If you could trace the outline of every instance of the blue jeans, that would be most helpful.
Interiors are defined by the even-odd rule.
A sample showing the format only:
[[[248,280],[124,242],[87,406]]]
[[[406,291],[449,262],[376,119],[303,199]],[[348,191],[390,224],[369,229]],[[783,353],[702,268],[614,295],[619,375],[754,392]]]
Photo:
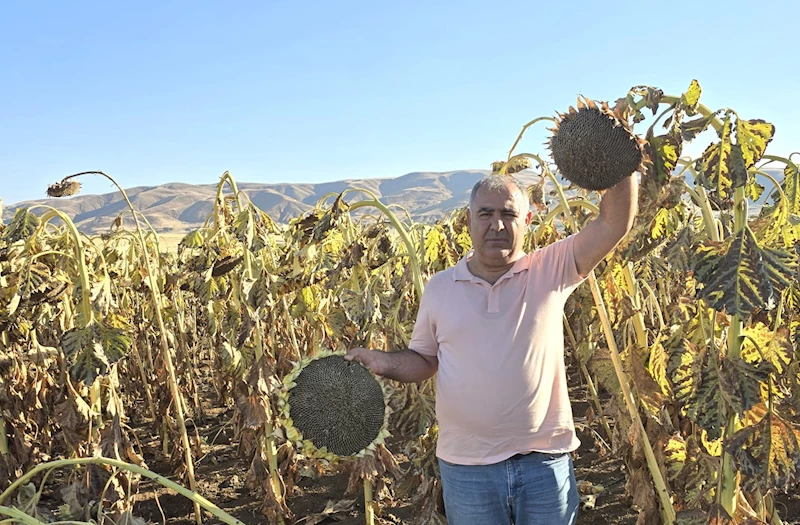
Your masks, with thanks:
[[[458,465],[439,460],[446,515],[450,525],[574,525],[577,519],[579,500],[571,455],[533,452],[529,454],[519,454],[499,463],[488,465]]]

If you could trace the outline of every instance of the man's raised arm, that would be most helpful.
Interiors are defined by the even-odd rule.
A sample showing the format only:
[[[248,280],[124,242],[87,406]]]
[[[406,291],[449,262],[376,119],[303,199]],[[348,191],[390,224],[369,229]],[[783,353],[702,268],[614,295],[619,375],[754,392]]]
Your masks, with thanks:
[[[616,247],[619,242],[631,229],[636,212],[638,196],[638,182],[635,173],[604,192],[601,199],[599,216],[577,234],[574,247],[575,260],[578,273],[582,276],[586,277],[602,259]]]

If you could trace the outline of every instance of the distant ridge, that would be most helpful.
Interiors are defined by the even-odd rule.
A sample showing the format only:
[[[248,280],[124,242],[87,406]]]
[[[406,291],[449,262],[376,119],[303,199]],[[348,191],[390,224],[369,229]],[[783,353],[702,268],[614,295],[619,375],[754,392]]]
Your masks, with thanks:
[[[256,206],[280,223],[286,223],[313,208],[317,201],[329,193],[339,193],[348,188],[359,188],[371,191],[385,204],[397,204],[407,209],[415,221],[425,222],[434,221],[454,209],[467,204],[472,186],[489,170],[463,170],[446,172],[414,172],[395,178],[371,179],[354,179],[315,184],[293,183],[280,183],[276,184],[237,182],[239,189],[245,193]],[[216,184],[196,185],[181,183],[168,183],[163,185],[131,188],[125,190],[135,208],[145,216],[159,233],[183,233],[201,227],[213,209]],[[83,232],[90,234],[106,232],[114,221],[127,207],[119,192],[100,195],[80,195],[69,198],[36,200],[17,203],[6,207],[2,214],[3,221],[8,222],[18,208],[42,204],[52,206],[66,213]],[[517,174],[520,180],[528,185],[539,181],[539,175],[527,171]],[[127,228],[133,227],[130,215],[126,211],[123,224]],[[346,200],[351,202],[362,197],[353,192]]]
[[[314,184],[308,183],[257,183],[237,182],[238,188],[249,196],[252,202],[276,221],[284,224],[310,210],[324,196],[333,193],[338,194],[348,188],[359,188],[371,191],[385,204],[399,205],[408,210],[414,220],[420,222],[433,222],[452,210],[467,204],[472,186],[482,177],[489,174],[490,170],[459,170],[446,172],[414,172],[395,178],[365,179],[352,179]],[[217,184],[196,185],[175,182],[154,186],[145,186],[125,189],[136,210],[145,215],[158,233],[185,233],[202,226],[213,209]],[[83,233],[92,234],[107,232],[116,218],[125,211],[123,227],[132,228],[133,224],[126,205],[119,192],[98,195],[80,195],[68,198],[33,200],[6,206],[4,210],[0,199],[0,212],[3,222],[9,222],[17,209],[42,204],[54,207],[66,213]],[[767,190],[749,211],[754,214],[773,189],[772,183],[759,176],[759,181]],[[526,170],[515,175],[524,183],[530,185],[539,181],[539,175],[532,170]],[[353,191],[346,199],[350,203],[363,197]],[[783,175],[780,170],[766,169],[780,181]]]

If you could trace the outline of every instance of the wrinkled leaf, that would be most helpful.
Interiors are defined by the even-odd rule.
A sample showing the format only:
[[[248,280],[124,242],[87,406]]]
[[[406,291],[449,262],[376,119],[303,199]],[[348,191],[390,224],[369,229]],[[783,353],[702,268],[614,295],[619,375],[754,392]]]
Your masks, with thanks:
[[[797,265],[796,256],[782,249],[761,248],[749,227],[744,227],[735,237],[723,242],[706,241],[698,247],[694,265],[695,277],[702,286],[698,291],[699,296],[706,299],[711,307],[718,310],[725,310],[730,314],[738,314],[746,317],[756,308],[770,308],[774,307],[781,291],[790,284],[793,273]]]
[[[702,91],[700,84],[696,79],[693,79],[687,91],[682,94],[680,104],[688,116],[693,116],[696,112],[696,111]]]
[[[710,190],[716,190],[720,199],[725,196],[732,186],[732,182],[730,172],[730,157],[732,145],[731,138],[731,123],[729,119],[725,119],[722,130],[718,133],[719,141],[710,145],[704,152],[700,161],[700,165],[703,176],[697,180],[702,183]]]
[[[695,119],[681,123],[681,137],[683,140],[688,142],[694,139],[698,135],[707,129],[716,114],[712,114],[706,117],[699,117]]]
[[[7,242],[12,243],[28,238],[33,234],[40,223],[39,217],[29,212],[28,208],[21,208],[16,210],[15,214],[11,222],[4,231],[2,239]]]
[[[751,167],[762,158],[768,144],[772,139],[775,132],[774,125],[758,119],[744,121],[738,118],[736,126],[736,135],[737,143],[741,148],[744,162],[747,168]]]
[[[677,138],[671,135],[651,136],[648,139],[646,150],[647,155],[650,160],[647,173],[655,178],[662,186],[671,177],[682,151],[682,142]]]
[[[741,146],[738,144],[731,145],[729,160],[729,168],[731,183],[731,187],[736,188],[741,187],[746,185],[748,181],[748,174]]]
[[[745,488],[751,490],[759,488],[765,491],[775,488],[785,491],[790,489],[800,478],[800,427],[779,415],[762,404],[753,410],[752,419],[760,416],[760,420],[748,421],[748,425],[732,436],[726,447],[727,451],[733,455],[740,471],[743,475]]]
[[[200,230],[194,230],[186,235],[180,242],[180,246],[191,248],[197,248],[203,245],[204,241],[203,235]]]
[[[728,357],[722,359],[719,374],[719,384],[726,402],[740,417],[744,417],[745,412],[761,401],[762,385],[766,384],[774,368],[769,362],[762,362],[755,364],[746,362],[742,358]]]

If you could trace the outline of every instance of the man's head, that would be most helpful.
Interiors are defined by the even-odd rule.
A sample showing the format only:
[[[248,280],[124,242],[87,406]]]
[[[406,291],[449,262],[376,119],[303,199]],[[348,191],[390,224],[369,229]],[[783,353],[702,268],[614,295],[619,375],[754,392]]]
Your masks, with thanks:
[[[522,248],[525,233],[532,217],[525,188],[519,181],[509,175],[490,175],[477,182],[472,190],[468,212],[469,230],[474,250],[480,264],[488,268],[508,266],[518,258]]]

